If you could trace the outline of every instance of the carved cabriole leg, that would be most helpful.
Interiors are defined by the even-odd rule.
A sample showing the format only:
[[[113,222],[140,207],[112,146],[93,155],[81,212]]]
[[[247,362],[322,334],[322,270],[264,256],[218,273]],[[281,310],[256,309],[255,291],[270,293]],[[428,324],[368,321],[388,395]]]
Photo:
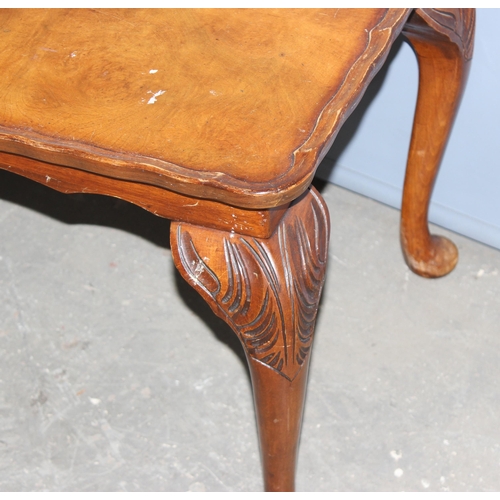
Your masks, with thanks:
[[[458,261],[458,251],[454,244],[445,237],[430,235],[428,228],[428,211],[431,192],[467,78],[473,49],[475,14],[474,9],[418,9],[410,17],[403,31],[416,53],[419,66],[419,89],[403,194],[401,229],[401,241],[407,263],[414,272],[426,277],[440,277],[452,271]]]
[[[173,223],[171,227],[171,244],[174,261],[182,276],[201,294],[215,313],[229,324],[242,342],[250,367],[257,415],[266,491],[293,491],[296,459],[312,340],[318,304],[324,280],[329,238],[329,218],[326,206],[318,193],[313,188],[298,198],[290,207],[270,239],[254,238],[182,223]]]

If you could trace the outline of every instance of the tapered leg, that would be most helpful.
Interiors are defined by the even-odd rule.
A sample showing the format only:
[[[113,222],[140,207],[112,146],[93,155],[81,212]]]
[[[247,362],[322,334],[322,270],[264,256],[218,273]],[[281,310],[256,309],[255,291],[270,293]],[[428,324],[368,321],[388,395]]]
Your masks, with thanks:
[[[297,450],[301,424],[310,354],[319,299],[324,281],[329,233],[329,219],[326,206],[318,193],[312,188],[291,205],[273,235],[268,239],[253,238],[182,223],[174,223],[171,227],[171,244],[174,261],[181,274],[204,298],[215,313],[229,324],[240,339],[245,350],[251,373],[259,432],[266,491],[293,491]]]
[[[417,9],[410,18],[403,32],[416,52],[419,66],[419,89],[403,194],[401,229],[401,241],[406,261],[413,271],[425,277],[440,277],[450,272],[457,264],[458,252],[454,244],[445,237],[430,235],[428,227],[428,211],[431,192],[467,78],[473,49],[475,18],[475,9]]]

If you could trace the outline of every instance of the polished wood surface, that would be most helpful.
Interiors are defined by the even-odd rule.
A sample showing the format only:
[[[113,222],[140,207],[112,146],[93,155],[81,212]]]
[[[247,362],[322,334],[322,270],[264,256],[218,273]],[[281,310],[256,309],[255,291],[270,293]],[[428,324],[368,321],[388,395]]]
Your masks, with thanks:
[[[322,156],[326,153],[337,132],[384,61],[390,46],[401,30],[409,13],[408,9],[175,9],[153,10],[18,9],[0,12],[0,67],[0,150],[122,179],[152,184],[188,195],[222,201],[236,206],[257,209],[282,205],[293,200],[306,189]]]
[[[296,200],[290,207],[272,237],[268,239],[247,238],[227,232],[215,231],[188,224],[171,224],[171,245],[174,262],[182,275],[202,296],[217,315],[227,322],[238,336],[245,350],[251,371],[260,438],[266,491],[293,491],[297,450],[302,417],[308,369],[316,316],[326,270],[330,224],[327,206],[314,188]]]
[[[401,243],[407,264],[413,271],[425,277],[440,277],[452,271],[458,260],[458,250],[450,240],[441,236],[431,235],[428,228],[428,209],[433,186],[467,79],[472,55],[475,24],[475,11],[471,9],[418,9],[410,18],[404,29],[404,34],[414,49],[417,56],[419,67],[419,90],[404,186],[401,225]]]
[[[298,444],[315,320],[326,268],[330,218],[321,196],[309,186],[318,164],[386,57],[393,42],[402,29],[417,53],[420,70],[419,95],[404,189],[401,231],[403,250],[409,266],[422,276],[435,277],[448,273],[456,263],[456,249],[450,241],[428,234],[427,213],[432,187],[465,82],[473,45],[474,15],[470,9],[336,9],[183,9],[159,10],[0,10],[0,167],[30,178],[63,192],[99,193],[125,199],[174,222],[171,227],[172,255],[181,274],[234,330],[244,346],[252,376],[266,489],[272,491],[293,491]]]
[[[0,168],[22,175],[64,193],[88,193],[109,195],[131,202],[159,216],[179,221],[189,222],[211,228],[237,232],[241,234],[265,238],[271,236],[285,212],[288,205],[262,210],[243,209],[207,199],[193,198],[156,186],[130,181],[115,179],[85,171],[52,164],[8,153],[0,153]]]

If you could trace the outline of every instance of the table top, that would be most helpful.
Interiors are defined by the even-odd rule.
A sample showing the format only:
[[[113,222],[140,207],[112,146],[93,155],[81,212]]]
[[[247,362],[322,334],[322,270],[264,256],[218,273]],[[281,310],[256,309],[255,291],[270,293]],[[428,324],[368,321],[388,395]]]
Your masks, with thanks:
[[[277,206],[292,200],[306,188],[339,129],[386,58],[390,47],[408,18],[409,9],[215,9],[107,10],[85,9],[16,9],[0,11],[0,150],[115,177],[152,184],[189,195],[221,201],[242,207],[259,208]]]

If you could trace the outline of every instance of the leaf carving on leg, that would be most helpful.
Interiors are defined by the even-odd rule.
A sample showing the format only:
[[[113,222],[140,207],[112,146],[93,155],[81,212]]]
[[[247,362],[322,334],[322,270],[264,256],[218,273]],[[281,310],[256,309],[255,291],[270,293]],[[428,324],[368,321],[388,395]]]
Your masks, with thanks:
[[[192,285],[204,296],[214,312],[228,323],[239,336],[249,356],[268,366],[290,380],[294,378],[310,352],[318,304],[323,284],[327,257],[327,248],[329,225],[327,213],[317,194],[312,191],[299,199],[283,219],[274,235],[268,240],[243,236],[181,224],[177,228],[177,249],[182,267]],[[207,242],[206,231],[210,231],[210,246]],[[201,253],[210,255],[202,259]]]

